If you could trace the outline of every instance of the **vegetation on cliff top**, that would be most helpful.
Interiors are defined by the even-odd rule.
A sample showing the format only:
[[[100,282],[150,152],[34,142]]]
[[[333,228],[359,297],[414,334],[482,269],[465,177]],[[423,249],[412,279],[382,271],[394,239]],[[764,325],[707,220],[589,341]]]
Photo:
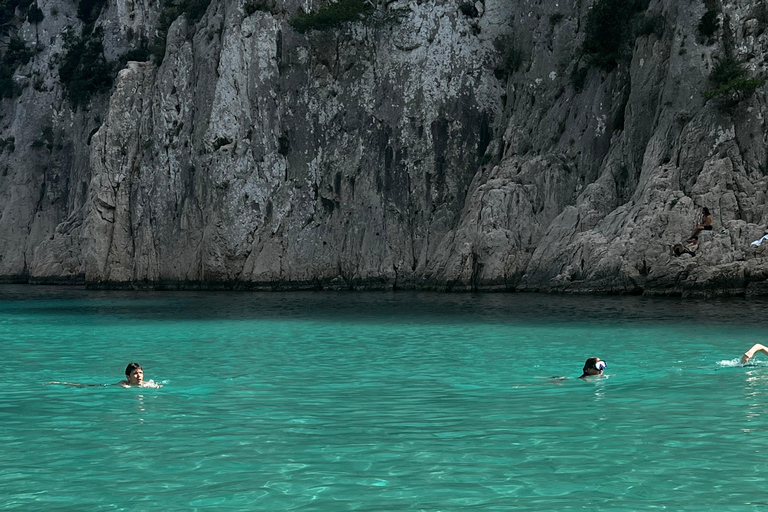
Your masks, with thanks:
[[[639,37],[654,34],[660,36],[664,33],[666,21],[664,16],[659,12],[646,13],[650,0],[597,0],[587,15],[584,40],[581,48],[582,58],[572,71],[570,81],[576,91],[580,92],[583,88],[591,68],[596,67],[610,72],[621,63],[629,61],[632,57],[635,40]]]
[[[500,60],[493,72],[498,79],[505,79],[520,69],[524,61],[524,55],[522,50],[516,45],[512,36],[501,36],[493,41],[494,47],[499,52]]]
[[[705,37],[711,37],[715,35],[720,26],[719,17],[719,11],[715,9],[710,9],[702,17],[697,27],[698,32]]]
[[[618,63],[631,57],[634,40],[638,34],[659,30],[659,21],[663,31],[663,20],[658,16],[652,17],[648,20],[638,16],[648,8],[649,0],[598,0],[592,7],[587,16],[584,42],[582,48],[584,53],[589,57],[591,64],[607,70],[613,69]]]
[[[279,11],[273,1],[269,0],[252,0],[244,5],[243,9],[246,16],[250,16],[257,12],[267,12],[273,14],[275,14]]]
[[[145,37],[139,38],[139,43],[115,61],[108,61],[104,53],[102,28],[94,26],[107,0],[80,0],[78,7],[78,16],[85,24],[79,37],[72,27],[64,34],[64,54],[57,57],[59,76],[67,98],[75,108],[88,103],[93,96],[108,91],[112,86],[117,73],[130,60],[145,61],[154,56],[156,64],[161,64],[165,53],[165,41],[169,27],[174,20],[183,14],[193,24],[202,18],[210,4],[210,0],[166,0],[161,11],[157,36],[151,47]]]
[[[364,15],[370,13],[373,9],[372,5],[364,0],[340,0],[329,4],[315,12],[305,13],[301,13],[292,18],[289,23],[296,31],[303,34],[311,30],[318,30],[320,31],[334,29],[344,23],[358,20]]]
[[[21,93],[21,87],[12,79],[17,68],[28,63],[35,54],[35,50],[27,46],[19,31],[22,22],[29,17],[29,23],[36,23],[43,19],[42,13],[31,0],[0,0],[0,47],[4,50],[0,59],[0,98],[11,98]]]
[[[77,17],[83,21],[87,25],[93,24],[98,18],[107,0],[79,0],[77,8]]]
[[[158,66],[162,63],[165,55],[167,35],[171,25],[179,16],[185,16],[191,25],[200,21],[206,12],[211,0],[183,0],[179,1],[169,0],[162,1],[162,9],[160,13],[156,36],[149,48],[150,52]]]
[[[31,0],[0,0],[0,36],[8,36],[11,31],[17,29],[22,19],[16,15],[17,10],[25,15],[32,2]]]
[[[95,95],[109,90],[113,84],[114,76],[113,65],[105,59],[102,39],[102,29],[99,27],[79,36],[75,35],[73,29],[64,33],[64,43],[65,55],[61,58],[59,68],[59,76],[66,93],[67,97],[74,107],[85,104]]]
[[[34,50],[26,46],[25,42],[19,37],[14,35],[10,37],[4,54],[0,60],[0,97],[7,98],[11,98],[21,93],[21,88],[13,80],[13,73],[18,67],[27,63],[34,55]]]
[[[31,24],[37,24],[44,20],[44,13],[35,2],[29,8],[27,12],[27,21]]]

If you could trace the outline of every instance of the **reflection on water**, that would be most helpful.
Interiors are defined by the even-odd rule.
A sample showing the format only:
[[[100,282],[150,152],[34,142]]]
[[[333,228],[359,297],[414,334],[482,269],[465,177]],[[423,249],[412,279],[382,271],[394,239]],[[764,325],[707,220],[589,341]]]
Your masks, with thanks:
[[[755,426],[742,428],[743,432],[748,433],[752,432],[756,427],[761,429],[765,427],[765,421],[762,417],[768,410],[768,402],[766,392],[768,389],[768,368],[763,366],[758,366],[750,365],[745,372],[745,381],[746,385],[744,395],[747,401],[747,406],[745,409],[746,423],[756,423]]]
[[[136,395],[137,401],[137,411],[138,413],[137,418],[140,424],[145,422],[143,416],[146,412],[144,401],[144,396],[140,394]]]

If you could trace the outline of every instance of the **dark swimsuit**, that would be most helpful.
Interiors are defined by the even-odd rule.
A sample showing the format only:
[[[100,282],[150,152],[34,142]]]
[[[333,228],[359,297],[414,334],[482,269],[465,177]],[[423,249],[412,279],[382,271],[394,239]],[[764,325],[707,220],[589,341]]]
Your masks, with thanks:
[[[711,225],[707,225],[702,228],[705,230],[713,230],[713,226]]]

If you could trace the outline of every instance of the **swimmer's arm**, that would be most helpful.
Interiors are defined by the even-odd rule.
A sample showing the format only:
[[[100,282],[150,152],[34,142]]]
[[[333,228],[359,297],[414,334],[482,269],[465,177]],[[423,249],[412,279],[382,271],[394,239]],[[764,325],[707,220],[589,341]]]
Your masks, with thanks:
[[[759,352],[764,354],[768,357],[768,348],[761,344],[755,344],[746,352],[744,354],[741,358],[741,363],[743,364],[749,361],[755,354]]]
[[[57,381],[52,381],[45,384],[52,385],[64,385],[82,388],[87,387],[101,387],[105,385],[103,384],[91,384],[77,383]]]

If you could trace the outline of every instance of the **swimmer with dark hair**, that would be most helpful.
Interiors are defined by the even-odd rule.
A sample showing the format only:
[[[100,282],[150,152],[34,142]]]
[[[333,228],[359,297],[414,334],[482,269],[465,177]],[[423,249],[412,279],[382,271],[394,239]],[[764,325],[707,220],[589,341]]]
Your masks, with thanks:
[[[768,348],[761,344],[754,344],[749,350],[742,355],[741,360],[741,365],[746,363],[755,356],[755,354],[759,352],[764,354],[768,356]]]
[[[127,365],[125,372],[126,380],[119,382],[118,385],[127,388],[134,386],[139,387],[145,387],[158,388],[163,386],[155,383],[153,380],[145,381],[143,379],[144,372],[140,364],[136,362],[132,362]]]
[[[128,364],[125,371],[126,379],[116,384],[124,388],[136,387],[147,388],[159,388],[163,386],[156,383],[152,380],[146,381],[143,380],[144,371],[139,363],[134,362]],[[76,387],[96,387],[107,386],[107,384],[89,384],[66,382],[54,381],[47,384],[66,385]]]
[[[578,378],[585,379],[591,377],[599,376],[603,375],[603,372],[607,365],[606,362],[597,357],[591,357],[587,359],[583,368],[583,374]]]

